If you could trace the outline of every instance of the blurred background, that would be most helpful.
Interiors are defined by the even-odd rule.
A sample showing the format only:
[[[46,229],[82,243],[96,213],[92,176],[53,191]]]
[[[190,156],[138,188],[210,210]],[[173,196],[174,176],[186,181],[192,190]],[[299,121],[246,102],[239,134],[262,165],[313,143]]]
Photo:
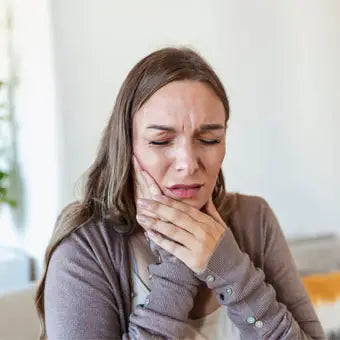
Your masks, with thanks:
[[[319,307],[318,314],[331,339],[338,335],[331,333],[340,323],[340,258],[338,254],[340,227],[340,114],[340,2],[336,0],[269,1],[217,0],[130,1],[94,0],[0,0],[0,258],[0,321],[11,310],[17,315],[16,308],[25,301],[31,306],[33,289],[42,272],[45,252],[57,215],[64,206],[81,196],[81,176],[93,162],[101,134],[111,113],[117,93],[126,75],[136,62],[154,50],[168,46],[188,46],[200,53],[214,68],[224,84],[230,101],[231,115],[227,137],[227,153],[223,166],[227,190],[264,197],[274,210],[290,245],[299,270],[315,304],[325,298],[324,305]],[[5,321],[8,331],[0,331],[0,339],[21,339]],[[28,324],[35,325],[34,316],[21,316]],[[324,291],[315,293],[314,286],[323,287]],[[29,331],[24,325],[26,339],[30,339]],[[325,299],[332,292],[333,299]]]

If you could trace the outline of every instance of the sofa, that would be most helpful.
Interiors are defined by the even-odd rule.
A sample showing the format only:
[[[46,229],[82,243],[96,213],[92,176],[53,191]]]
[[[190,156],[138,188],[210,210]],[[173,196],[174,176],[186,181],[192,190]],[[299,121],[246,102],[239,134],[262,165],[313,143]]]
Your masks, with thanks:
[[[34,297],[36,286],[36,281],[27,285],[27,287],[17,290],[11,291],[7,293],[0,294],[0,340],[37,340],[39,335],[40,327],[39,320],[34,305]]]

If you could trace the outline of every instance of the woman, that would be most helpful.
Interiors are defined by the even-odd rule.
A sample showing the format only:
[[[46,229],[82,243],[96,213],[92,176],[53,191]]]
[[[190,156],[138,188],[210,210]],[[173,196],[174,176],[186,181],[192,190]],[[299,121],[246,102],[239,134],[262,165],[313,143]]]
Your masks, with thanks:
[[[229,104],[222,84],[210,66],[195,52],[187,48],[165,48],[146,56],[130,71],[119,92],[111,118],[104,132],[97,157],[89,172],[82,201],[73,203],[64,209],[58,218],[53,236],[46,252],[46,268],[36,295],[36,304],[43,324],[42,339],[46,332],[48,339],[290,339],[325,339],[324,333],[300,279],[277,219],[267,202],[262,197],[226,192],[221,166],[225,155],[225,141],[229,110]]]

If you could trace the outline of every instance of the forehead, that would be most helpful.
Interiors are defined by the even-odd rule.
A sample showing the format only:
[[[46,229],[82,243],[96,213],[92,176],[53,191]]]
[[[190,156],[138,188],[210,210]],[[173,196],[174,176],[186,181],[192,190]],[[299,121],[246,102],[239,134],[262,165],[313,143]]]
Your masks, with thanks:
[[[204,123],[217,123],[224,124],[225,116],[224,106],[222,102],[209,85],[196,81],[186,81],[174,81],[164,86],[154,93],[134,115],[134,125],[137,129],[148,124],[168,124],[175,127],[187,124],[198,126]]]

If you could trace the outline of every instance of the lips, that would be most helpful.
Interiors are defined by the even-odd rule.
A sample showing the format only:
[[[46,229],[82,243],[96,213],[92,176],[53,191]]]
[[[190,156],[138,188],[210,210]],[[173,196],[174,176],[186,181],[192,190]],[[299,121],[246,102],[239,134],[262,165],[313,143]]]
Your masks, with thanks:
[[[170,196],[171,196],[175,198],[182,198],[180,199],[187,198],[193,198],[199,194],[200,188],[204,185],[198,184],[188,185],[178,184],[166,189],[169,191]]]
[[[167,188],[169,189],[189,189],[198,188],[202,186],[202,184],[196,183],[194,184],[189,185],[181,184],[176,184],[170,187]]]

